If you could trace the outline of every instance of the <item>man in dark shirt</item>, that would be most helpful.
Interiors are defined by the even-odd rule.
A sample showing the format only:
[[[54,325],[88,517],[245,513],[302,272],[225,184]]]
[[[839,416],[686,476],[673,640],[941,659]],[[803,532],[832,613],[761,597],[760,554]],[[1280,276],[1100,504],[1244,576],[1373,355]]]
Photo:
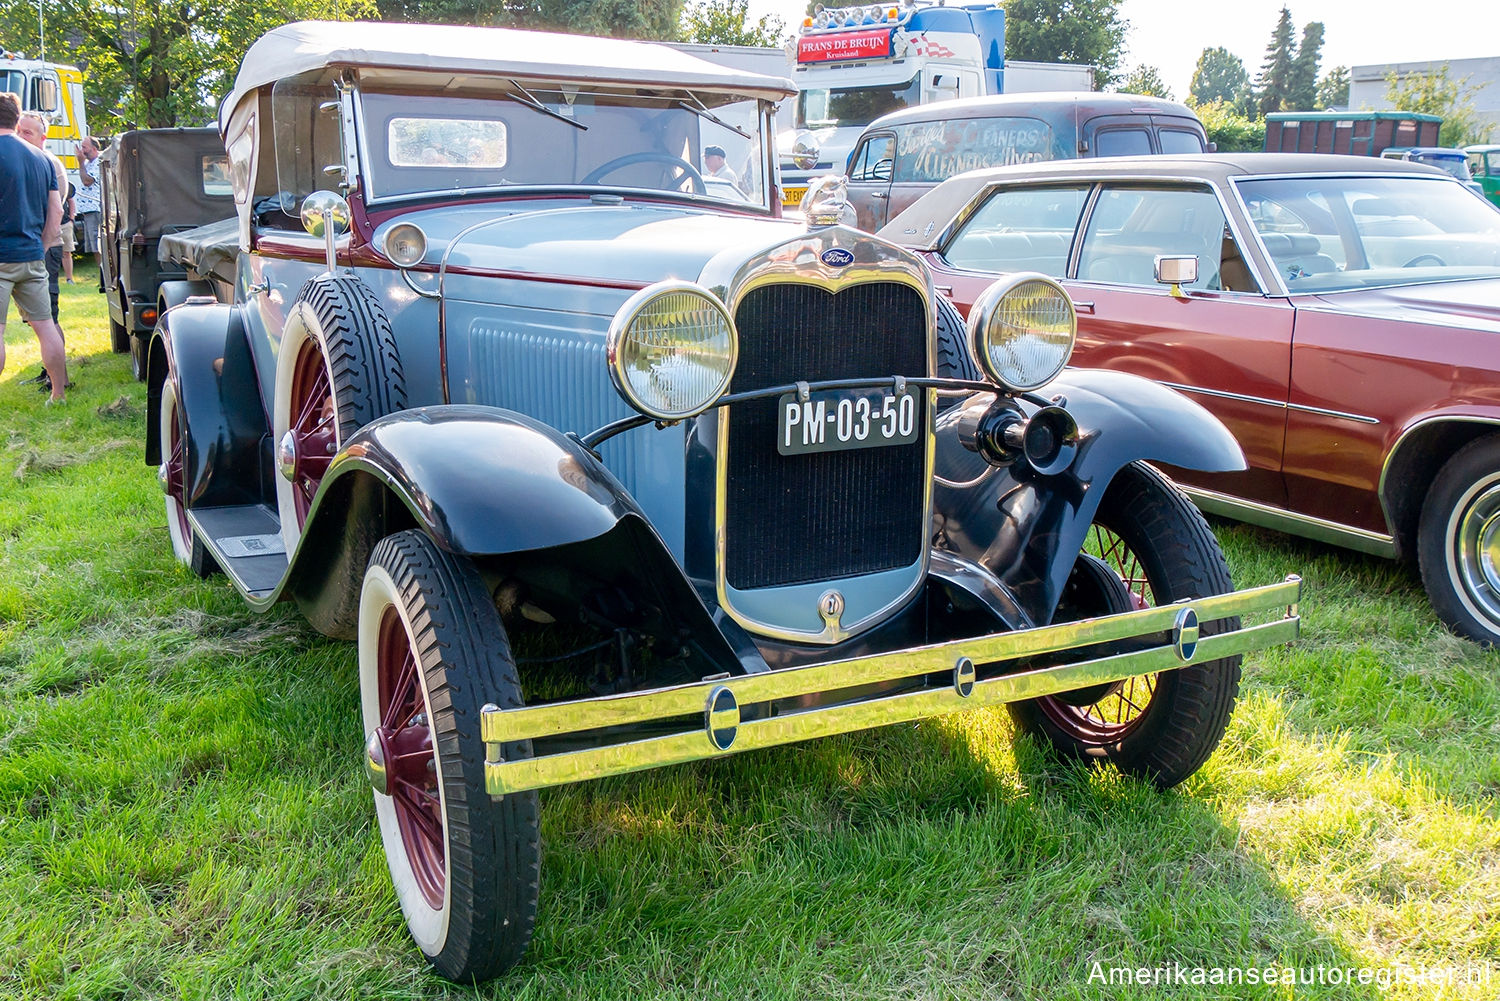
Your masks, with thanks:
[[[0,92],[0,372],[4,367],[3,333],[10,300],[14,296],[23,320],[32,324],[40,344],[43,364],[52,386],[49,403],[63,403],[66,385],[65,350],[59,332],[51,317],[43,248],[58,235],[62,211],[55,173],[42,153],[15,135],[20,116],[20,100],[13,94]]]

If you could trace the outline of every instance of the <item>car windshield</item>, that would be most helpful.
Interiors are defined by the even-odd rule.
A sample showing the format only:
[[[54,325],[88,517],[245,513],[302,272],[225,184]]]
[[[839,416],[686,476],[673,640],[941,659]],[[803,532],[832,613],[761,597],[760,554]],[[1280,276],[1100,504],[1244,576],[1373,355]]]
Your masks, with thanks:
[[[915,105],[920,101],[919,77],[914,76],[908,80],[884,84],[844,88],[813,88],[800,91],[797,99],[795,119],[795,127],[813,129],[831,127],[863,127],[884,114]]]
[[[1331,291],[1500,276],[1500,211],[1450,179],[1382,176],[1301,177],[1238,181],[1239,189],[1264,246],[1290,291]]]
[[[678,90],[645,92],[567,87],[475,95],[361,91],[366,197],[371,201],[514,187],[627,189],[768,208],[762,116],[757,102]]]

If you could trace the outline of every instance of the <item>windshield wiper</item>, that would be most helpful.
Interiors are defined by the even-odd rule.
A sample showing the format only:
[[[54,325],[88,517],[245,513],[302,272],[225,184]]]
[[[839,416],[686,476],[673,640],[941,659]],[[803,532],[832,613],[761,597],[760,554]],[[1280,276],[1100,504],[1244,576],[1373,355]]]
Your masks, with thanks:
[[[583,131],[588,131],[588,126],[547,107],[529,91],[512,78],[509,82],[521,95],[505,91],[504,97],[514,102],[533,109],[572,126]]]
[[[726,122],[711,112],[696,95],[688,90],[687,97],[694,103],[690,104],[681,100],[674,102],[676,107],[693,113],[737,134],[746,140],[750,140],[754,138],[751,134],[733,125]]]

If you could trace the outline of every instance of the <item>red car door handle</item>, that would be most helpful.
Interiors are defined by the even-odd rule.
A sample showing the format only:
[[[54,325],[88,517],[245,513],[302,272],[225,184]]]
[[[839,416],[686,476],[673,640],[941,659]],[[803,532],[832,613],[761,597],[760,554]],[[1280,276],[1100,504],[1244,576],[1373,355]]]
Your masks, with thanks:
[[[1095,303],[1091,301],[1074,301],[1075,312],[1093,315],[1095,312]]]

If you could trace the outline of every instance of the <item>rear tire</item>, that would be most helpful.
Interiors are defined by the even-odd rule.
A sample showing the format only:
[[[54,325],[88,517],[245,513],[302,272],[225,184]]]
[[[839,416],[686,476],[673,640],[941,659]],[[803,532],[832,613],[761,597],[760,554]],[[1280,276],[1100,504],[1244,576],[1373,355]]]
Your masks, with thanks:
[[[203,543],[193,531],[187,516],[186,481],[188,437],[186,418],[178,402],[173,378],[170,371],[161,388],[160,420],[158,429],[161,460],[159,478],[163,486],[167,527],[174,556],[200,578],[207,578],[219,572],[220,568]]]
[[[1065,757],[1114,762],[1122,772],[1147,779],[1163,789],[1180,783],[1203,765],[1223,737],[1238,693],[1242,658],[1237,656],[1110,684],[1091,703],[1072,692],[1009,705],[1017,728],[1041,740]],[[1092,556],[1103,560],[1118,577],[1133,609],[1227,592],[1234,587],[1217,541],[1198,511],[1164,475],[1139,462],[1118,472],[1104,495],[1080,563]],[[1071,609],[1060,606],[1060,621],[1121,611],[1120,591],[1095,589],[1097,597],[1080,599]],[[1222,622],[1203,622],[1203,636],[1219,632]],[[1091,568],[1079,567],[1069,584],[1077,583],[1081,572]],[[1226,621],[1238,629],[1238,618]]]
[[[484,785],[485,746],[480,737],[481,708],[488,702],[509,710],[523,705],[515,663],[495,604],[471,560],[441,551],[423,532],[407,531],[385,538],[374,548],[364,580],[359,613],[359,656],[362,715],[370,747],[386,748],[388,795],[377,788],[374,795],[380,832],[399,901],[412,936],[439,974],[461,983],[496,977],[522,959],[530,939],[537,909],[540,850],[537,793],[524,791],[492,800]],[[504,760],[529,758],[529,741],[503,745]]]
[[[111,315],[110,321],[111,345],[114,353],[125,353],[131,350],[131,338],[128,328],[122,323],[116,322]]]
[[[1490,647],[1500,642],[1500,437],[1491,436],[1471,442],[1459,451],[1441,468],[1429,490],[1420,515],[1417,542],[1418,561],[1423,583],[1435,612],[1454,632]]]

